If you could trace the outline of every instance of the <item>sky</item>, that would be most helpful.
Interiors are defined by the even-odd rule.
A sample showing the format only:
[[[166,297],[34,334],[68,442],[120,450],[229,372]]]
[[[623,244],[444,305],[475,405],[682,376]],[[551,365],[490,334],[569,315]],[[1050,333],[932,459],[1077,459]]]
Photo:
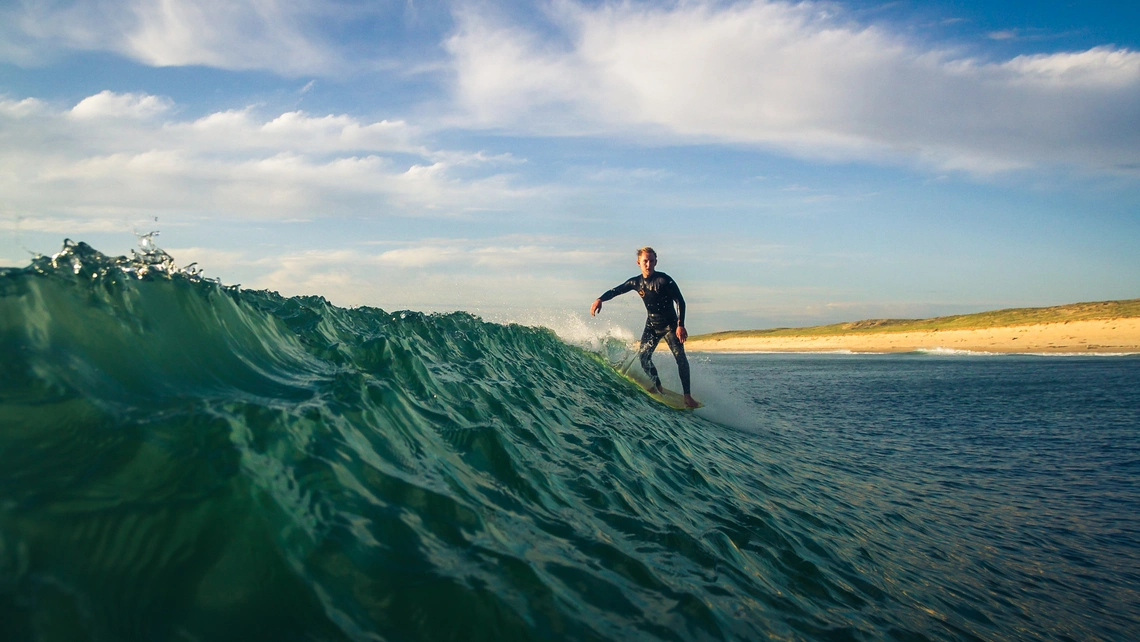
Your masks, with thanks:
[[[68,237],[112,255],[125,254],[149,231],[179,265],[192,264],[229,285],[322,296],[339,305],[434,311],[468,310],[491,320],[638,332],[645,312],[632,294],[607,303],[600,319],[588,319],[589,304],[602,292],[637,273],[635,250],[650,244],[686,296],[689,332],[806,325],[871,318],[947,315],[1003,308],[1140,297],[1140,3],[946,0],[927,2],[715,2],[228,0],[1,0],[0,19],[0,265],[23,266],[37,253],[54,254]]]

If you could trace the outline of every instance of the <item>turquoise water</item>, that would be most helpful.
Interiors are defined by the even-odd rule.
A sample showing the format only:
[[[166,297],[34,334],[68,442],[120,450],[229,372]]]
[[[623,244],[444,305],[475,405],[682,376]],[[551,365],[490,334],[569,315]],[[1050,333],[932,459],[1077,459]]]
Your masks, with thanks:
[[[628,360],[627,348],[611,342],[591,351],[568,344],[546,329],[486,323],[470,315],[335,308],[322,299],[227,288],[188,272],[171,272],[161,253],[110,259],[81,244],[0,275],[0,640],[1127,640],[1140,638],[1140,392],[1140,358],[724,355],[694,358],[695,389],[708,405],[694,414],[660,407],[605,364]]]

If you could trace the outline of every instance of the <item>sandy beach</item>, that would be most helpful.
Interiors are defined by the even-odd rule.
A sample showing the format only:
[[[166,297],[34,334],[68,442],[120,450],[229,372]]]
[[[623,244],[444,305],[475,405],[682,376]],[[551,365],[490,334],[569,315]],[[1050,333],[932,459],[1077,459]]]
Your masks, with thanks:
[[[816,336],[786,336],[724,339],[720,340],[691,339],[685,344],[689,352],[807,352],[822,351],[883,352],[907,352],[921,350],[954,350],[999,353],[1140,353],[1140,318],[1103,319],[964,330],[943,330],[904,332],[858,333]]]

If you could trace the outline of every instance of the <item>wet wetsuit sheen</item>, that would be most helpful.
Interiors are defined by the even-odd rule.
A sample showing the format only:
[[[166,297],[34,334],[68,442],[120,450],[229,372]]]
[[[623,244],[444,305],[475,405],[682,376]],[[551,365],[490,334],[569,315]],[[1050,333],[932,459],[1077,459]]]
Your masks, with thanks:
[[[629,291],[637,291],[642,298],[648,314],[640,345],[640,364],[653,380],[655,386],[661,385],[657,370],[652,362],[652,355],[661,338],[665,339],[677,363],[679,376],[685,394],[690,394],[690,380],[689,365],[682,344],[676,335],[677,326],[684,326],[685,302],[676,283],[667,274],[655,271],[648,277],[637,275],[603,294],[599,299],[603,303]]]

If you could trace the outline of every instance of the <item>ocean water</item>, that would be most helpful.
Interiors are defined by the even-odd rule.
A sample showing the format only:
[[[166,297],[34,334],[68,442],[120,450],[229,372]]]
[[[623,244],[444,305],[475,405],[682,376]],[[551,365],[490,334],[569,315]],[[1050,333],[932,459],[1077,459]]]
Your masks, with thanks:
[[[230,288],[173,268],[161,251],[117,259],[71,243],[59,254],[0,275],[0,640],[1140,640],[1140,357],[978,357],[958,355],[693,355],[695,393],[708,404],[696,412],[670,411],[649,398],[610,367],[629,362],[629,348],[613,340],[575,347],[547,329],[487,323],[470,315],[337,308],[320,299]]]

